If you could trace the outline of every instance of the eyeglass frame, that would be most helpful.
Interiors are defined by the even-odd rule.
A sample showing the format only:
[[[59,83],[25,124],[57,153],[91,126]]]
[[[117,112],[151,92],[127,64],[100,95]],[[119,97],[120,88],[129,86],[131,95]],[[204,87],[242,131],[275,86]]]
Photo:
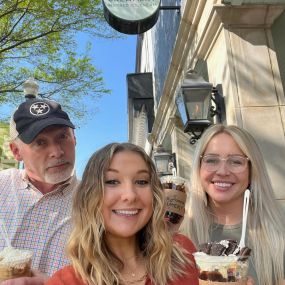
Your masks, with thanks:
[[[206,156],[211,156],[219,158],[220,162],[223,161],[227,162],[226,163],[225,164],[228,170],[233,173],[239,173],[243,172],[246,168],[247,165],[249,164],[250,160],[247,156],[243,155],[230,155],[225,158],[218,155],[212,154],[207,154],[205,155],[200,155],[200,167],[202,167],[202,163],[204,162],[203,159]],[[242,158],[246,160],[246,163],[244,165],[244,169],[240,171],[237,172],[230,170],[227,163],[228,159],[232,157],[238,157]],[[212,171],[205,168],[208,172],[214,172],[218,171],[218,170],[221,165],[219,165],[216,170],[212,170]]]

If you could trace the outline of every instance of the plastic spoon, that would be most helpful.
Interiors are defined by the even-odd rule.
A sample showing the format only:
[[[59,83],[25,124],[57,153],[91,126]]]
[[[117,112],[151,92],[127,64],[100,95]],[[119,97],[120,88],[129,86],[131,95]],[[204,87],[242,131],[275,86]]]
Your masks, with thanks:
[[[11,247],[11,242],[10,242],[6,227],[3,221],[0,218],[0,232],[2,233],[2,237],[3,236],[8,247]]]
[[[250,190],[246,189],[244,193],[243,211],[242,226],[242,232],[240,241],[238,246],[234,252],[233,254],[237,254],[244,246],[245,248],[245,236],[246,232],[247,220],[249,205],[250,194]]]

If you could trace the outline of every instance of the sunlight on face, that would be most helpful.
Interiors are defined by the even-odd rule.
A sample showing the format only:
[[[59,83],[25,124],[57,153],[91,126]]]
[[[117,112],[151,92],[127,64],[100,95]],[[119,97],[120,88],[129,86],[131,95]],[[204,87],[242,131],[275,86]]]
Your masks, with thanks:
[[[148,167],[143,158],[137,153],[130,151],[122,151],[115,154],[112,160],[109,168],[105,175],[104,198],[102,209],[102,212],[104,220],[105,228],[109,237],[114,236],[122,238],[134,238],[139,231],[147,224],[151,217],[153,212],[152,207],[153,194],[150,184],[150,175]]]

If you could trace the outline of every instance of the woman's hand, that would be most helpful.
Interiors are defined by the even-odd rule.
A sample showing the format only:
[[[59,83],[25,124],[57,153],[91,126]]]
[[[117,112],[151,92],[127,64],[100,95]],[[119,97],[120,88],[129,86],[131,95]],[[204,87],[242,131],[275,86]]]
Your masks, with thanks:
[[[1,282],[1,285],[43,285],[48,278],[48,276],[44,274],[37,270],[32,270],[32,277],[22,277],[8,280]]]

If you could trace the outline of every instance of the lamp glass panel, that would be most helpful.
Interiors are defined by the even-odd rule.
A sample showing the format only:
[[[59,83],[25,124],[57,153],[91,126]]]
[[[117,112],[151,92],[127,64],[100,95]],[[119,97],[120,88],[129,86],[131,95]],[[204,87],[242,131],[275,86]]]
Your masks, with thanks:
[[[184,89],[183,92],[184,103],[185,105],[187,115],[189,120],[208,119],[210,106],[211,90],[209,89]]]
[[[170,155],[155,155],[155,157],[154,158],[158,174],[159,173],[168,173],[169,156]]]

